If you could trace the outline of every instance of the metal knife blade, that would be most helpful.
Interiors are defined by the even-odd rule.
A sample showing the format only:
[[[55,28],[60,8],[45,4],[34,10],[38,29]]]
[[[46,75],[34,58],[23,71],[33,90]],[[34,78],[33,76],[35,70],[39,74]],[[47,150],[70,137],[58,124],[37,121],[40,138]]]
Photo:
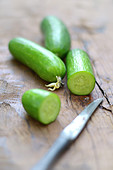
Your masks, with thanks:
[[[78,136],[84,128],[87,122],[95,110],[98,106],[103,100],[103,98],[100,98],[94,101],[85,108],[70,124],[66,127],[64,129],[61,133],[56,141],[45,155],[31,170],[50,170],[52,166],[52,165],[55,161],[66,148],[70,146],[72,143]]]

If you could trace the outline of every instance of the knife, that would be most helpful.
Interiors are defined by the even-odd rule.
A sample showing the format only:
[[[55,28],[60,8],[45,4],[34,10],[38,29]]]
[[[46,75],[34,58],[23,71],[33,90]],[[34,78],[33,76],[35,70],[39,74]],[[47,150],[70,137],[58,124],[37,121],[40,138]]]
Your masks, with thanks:
[[[71,123],[66,127],[64,129],[60,134],[58,138],[49,150],[45,155],[31,170],[50,170],[53,164],[58,158],[73,142],[78,136],[84,128],[87,122],[95,110],[103,100],[103,98],[98,98],[100,99],[95,100],[86,107]]]

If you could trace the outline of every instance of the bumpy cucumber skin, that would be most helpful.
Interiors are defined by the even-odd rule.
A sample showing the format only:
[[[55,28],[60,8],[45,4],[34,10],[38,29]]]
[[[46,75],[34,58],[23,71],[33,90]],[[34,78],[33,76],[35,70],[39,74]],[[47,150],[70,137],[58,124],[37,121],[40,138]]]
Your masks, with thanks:
[[[67,28],[61,20],[54,16],[48,16],[44,18],[41,23],[41,29],[45,36],[45,47],[57,55],[58,57],[63,58],[67,53],[70,49],[71,44],[70,35],[67,29]]]
[[[54,54],[48,50],[44,48],[33,42],[23,38],[18,37],[13,39],[9,42],[9,49],[11,53],[14,57],[14,58],[18,60],[29,67],[34,71],[43,79],[49,82],[53,82],[56,81],[56,76],[61,76],[59,77],[63,78],[66,72],[66,68],[62,60],[59,58]]]
[[[24,108],[29,115],[36,120],[46,125],[47,124],[51,123],[51,122],[55,121],[60,111],[61,104],[60,99],[56,94],[42,89],[31,89],[27,91],[23,94],[22,99],[22,103]],[[48,121],[49,120],[45,121],[45,118],[41,118],[40,115],[40,109],[45,99],[49,97],[52,97],[54,100],[54,97],[56,101],[57,99],[57,103],[56,107],[58,107],[57,111],[58,111],[54,118],[53,119]],[[46,103],[49,105],[47,106],[51,105],[51,103]],[[47,107],[46,109],[48,109]],[[55,107],[54,109],[56,109]]]
[[[88,54],[84,51],[80,49],[74,49],[72,50],[68,53],[68,54],[66,58],[66,62],[67,74],[67,85],[71,92],[78,95],[87,95],[91,93],[95,86],[95,78],[92,67]],[[89,74],[89,76],[90,74],[93,80],[93,83],[92,88],[88,93],[80,94],[75,93],[72,91],[71,90],[69,86],[69,81],[72,75],[73,76],[75,74],[82,72],[80,73],[84,72],[85,74],[85,72]]]

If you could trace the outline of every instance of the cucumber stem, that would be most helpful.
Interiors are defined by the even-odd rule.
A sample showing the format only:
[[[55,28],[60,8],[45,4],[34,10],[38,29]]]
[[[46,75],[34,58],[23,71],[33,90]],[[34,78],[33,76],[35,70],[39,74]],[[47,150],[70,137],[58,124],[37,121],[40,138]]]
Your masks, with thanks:
[[[63,84],[64,85],[64,83],[62,81],[61,77],[60,76],[56,76],[57,82],[55,83],[51,83],[47,85],[44,86],[49,87],[48,90],[53,91],[60,88]]]

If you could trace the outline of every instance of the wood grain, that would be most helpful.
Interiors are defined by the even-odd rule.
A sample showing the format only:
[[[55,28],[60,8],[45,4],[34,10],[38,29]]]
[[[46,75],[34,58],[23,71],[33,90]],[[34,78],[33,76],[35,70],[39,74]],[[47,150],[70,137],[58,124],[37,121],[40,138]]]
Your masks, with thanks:
[[[113,12],[113,1],[109,0],[80,0],[82,1],[72,0],[68,1],[62,0],[41,0],[24,1],[22,0],[0,0],[0,170],[28,170],[40,159],[49,148],[58,136],[62,129],[67,125],[91,102],[95,99],[103,96],[102,92],[96,84],[94,91],[88,96],[77,96],[70,93],[66,85],[66,77],[64,78],[65,86],[61,89],[54,92],[60,96],[62,105],[60,113],[56,121],[48,126],[44,126],[28,116],[24,110],[21,103],[21,96],[27,89],[38,88],[46,89],[44,85],[46,82],[40,79],[35,73],[25,66],[14,60],[8,50],[8,42],[13,38],[19,36],[29,39],[39,44],[44,45],[43,40],[43,36],[40,30],[40,23],[43,17],[47,15],[56,15],[64,21],[68,28],[71,35],[72,43],[72,48],[80,48],[88,52],[93,66],[96,79],[104,93],[106,93],[111,106],[113,102],[113,44],[113,18],[112,20]],[[113,153],[113,116],[111,112],[112,108],[108,103],[106,99],[104,99],[103,106],[97,109],[82,133],[76,141],[60,159],[53,170],[113,170],[113,163],[112,159]]]

